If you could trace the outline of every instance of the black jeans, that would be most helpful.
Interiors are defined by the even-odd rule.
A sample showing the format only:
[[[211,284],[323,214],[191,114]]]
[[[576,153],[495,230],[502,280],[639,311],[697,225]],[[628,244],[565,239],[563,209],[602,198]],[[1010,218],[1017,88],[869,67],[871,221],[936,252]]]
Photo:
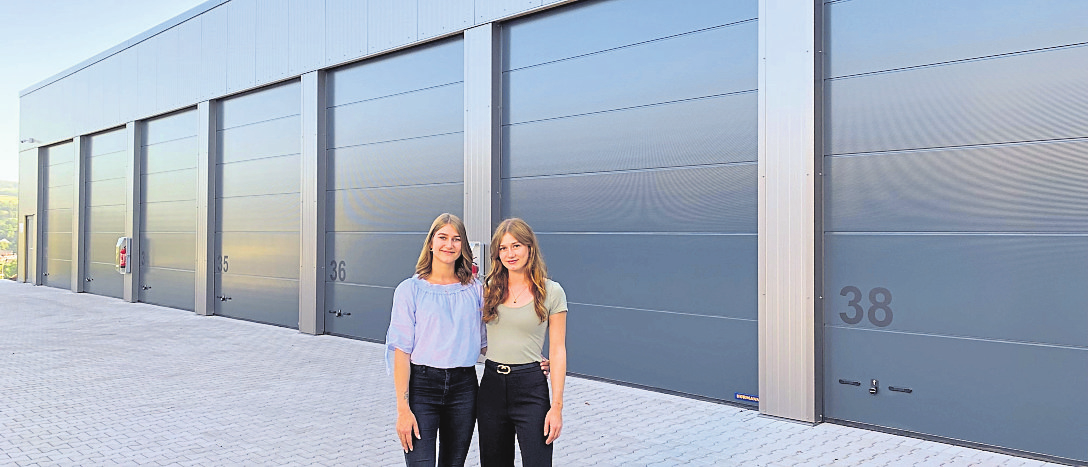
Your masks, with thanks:
[[[414,449],[405,454],[407,466],[436,466],[460,466],[464,466],[473,434],[478,387],[474,366],[444,369],[412,364],[409,385],[409,406],[417,421],[421,438],[413,440]],[[439,447],[436,453],[436,440]]]
[[[546,415],[550,408],[549,389],[546,378],[538,364],[504,374],[498,374],[492,362],[488,362],[481,381],[477,406],[481,467],[502,466],[514,466],[514,440],[516,435],[524,467],[552,465],[553,445],[545,444],[544,425]]]

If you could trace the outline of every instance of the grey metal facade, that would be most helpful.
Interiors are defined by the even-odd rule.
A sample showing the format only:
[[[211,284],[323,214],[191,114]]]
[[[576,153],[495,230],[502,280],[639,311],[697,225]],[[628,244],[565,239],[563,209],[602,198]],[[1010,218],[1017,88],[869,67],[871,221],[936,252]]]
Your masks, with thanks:
[[[1070,461],[1087,462],[1088,296],[1079,285],[1088,278],[1087,92],[1085,4],[1071,0],[1050,2],[1046,9],[1023,2],[740,0],[213,0],[21,93],[20,157],[21,274],[29,282],[331,334],[382,341],[394,286],[412,272],[425,229],[438,212],[465,215],[471,240],[485,243],[498,218],[521,216],[537,229],[552,277],[568,290],[570,372],[752,406],[769,415],[811,422],[831,420],[895,429]],[[121,235],[134,237],[135,273],[124,277],[112,270],[113,242]]]

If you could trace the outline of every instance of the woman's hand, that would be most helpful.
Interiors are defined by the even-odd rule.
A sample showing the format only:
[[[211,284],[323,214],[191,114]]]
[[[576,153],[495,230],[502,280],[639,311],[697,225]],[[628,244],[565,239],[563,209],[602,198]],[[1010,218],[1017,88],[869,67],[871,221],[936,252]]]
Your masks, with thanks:
[[[414,413],[410,410],[398,411],[398,416],[396,424],[396,430],[404,451],[406,453],[414,449],[412,436],[414,432],[415,439],[420,439],[419,428]]]
[[[546,377],[550,374],[550,363],[547,357],[541,356],[542,361],[541,359],[540,365],[543,372]]]
[[[547,438],[546,440],[546,444],[552,444],[560,435],[562,427],[562,406],[553,405],[546,415],[544,427],[544,433]]]

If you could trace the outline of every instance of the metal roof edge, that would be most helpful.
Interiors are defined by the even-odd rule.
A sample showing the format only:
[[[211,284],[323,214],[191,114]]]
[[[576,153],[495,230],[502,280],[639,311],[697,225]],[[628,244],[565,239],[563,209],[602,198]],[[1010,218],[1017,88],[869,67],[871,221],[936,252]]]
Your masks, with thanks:
[[[26,88],[19,93],[20,98],[73,74],[102,60],[120,52],[171,28],[221,5],[229,2],[231,0],[208,0],[203,3],[192,8],[131,38],[96,55]]]

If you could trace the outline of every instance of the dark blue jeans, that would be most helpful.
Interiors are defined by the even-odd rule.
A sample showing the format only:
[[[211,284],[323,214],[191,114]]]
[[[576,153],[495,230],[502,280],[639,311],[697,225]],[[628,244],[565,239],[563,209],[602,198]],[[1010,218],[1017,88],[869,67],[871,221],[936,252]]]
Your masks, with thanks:
[[[523,465],[529,467],[552,465],[553,445],[545,444],[544,427],[545,418],[550,408],[549,389],[546,378],[538,365],[506,374],[499,374],[491,365],[486,365],[480,386],[477,407],[481,467],[514,466],[514,436],[521,450]]]
[[[437,461],[437,466],[464,466],[473,434],[478,386],[474,367],[444,369],[412,364],[409,385],[409,406],[416,418],[421,438],[413,441],[413,450],[404,455],[408,466],[435,466]]]

